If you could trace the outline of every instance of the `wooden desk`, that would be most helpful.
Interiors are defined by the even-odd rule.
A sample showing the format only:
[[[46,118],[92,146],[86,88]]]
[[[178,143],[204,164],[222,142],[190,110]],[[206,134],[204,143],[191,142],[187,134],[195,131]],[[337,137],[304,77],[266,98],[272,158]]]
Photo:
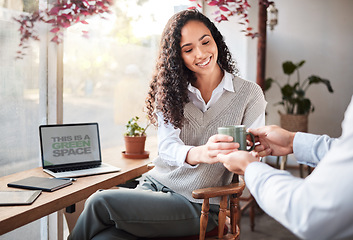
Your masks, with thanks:
[[[149,166],[149,164],[154,157],[152,153],[157,151],[151,151],[150,158],[141,160],[127,159],[123,158],[121,154],[121,148],[116,148],[103,151],[103,162],[122,168],[120,172],[97,175],[77,178],[77,180],[71,185],[53,192],[43,192],[35,201],[32,205],[24,206],[0,206],[0,235],[4,234],[17,228],[74,204],[85,199],[95,192],[100,189],[107,189],[119,184],[124,183],[129,180],[137,177],[146,172],[153,167]],[[17,189],[7,187],[7,183],[25,178],[30,176],[49,177],[49,175],[43,172],[41,167],[39,167],[0,178],[0,190],[15,190]]]

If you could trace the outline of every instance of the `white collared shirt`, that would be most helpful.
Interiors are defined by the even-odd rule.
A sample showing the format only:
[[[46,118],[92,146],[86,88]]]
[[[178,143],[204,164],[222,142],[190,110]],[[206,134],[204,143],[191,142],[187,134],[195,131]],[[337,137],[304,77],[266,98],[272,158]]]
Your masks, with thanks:
[[[188,164],[185,161],[188,152],[193,146],[185,145],[179,137],[181,129],[175,129],[170,123],[166,124],[164,122],[163,116],[161,112],[157,112],[158,120],[158,137],[159,145],[158,143],[159,156],[165,161],[169,164],[173,166],[179,166],[186,165],[189,167],[193,167]],[[233,75],[227,72],[226,71],[222,80],[218,86],[213,90],[212,95],[210,99],[207,104],[206,104],[201,95],[200,91],[196,88],[189,84],[188,88],[189,92],[189,98],[192,103],[199,109],[204,112],[216,103],[225,91],[235,92],[232,79],[233,79]],[[250,128],[257,128],[265,125],[265,113],[263,113],[254,121]]]

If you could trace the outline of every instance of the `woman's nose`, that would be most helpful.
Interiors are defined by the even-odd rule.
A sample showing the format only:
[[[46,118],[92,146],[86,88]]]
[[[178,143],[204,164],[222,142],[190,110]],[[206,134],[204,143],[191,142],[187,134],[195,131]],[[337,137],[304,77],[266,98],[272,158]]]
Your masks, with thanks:
[[[198,58],[202,58],[203,54],[203,52],[201,48],[197,47],[195,50],[195,57]]]

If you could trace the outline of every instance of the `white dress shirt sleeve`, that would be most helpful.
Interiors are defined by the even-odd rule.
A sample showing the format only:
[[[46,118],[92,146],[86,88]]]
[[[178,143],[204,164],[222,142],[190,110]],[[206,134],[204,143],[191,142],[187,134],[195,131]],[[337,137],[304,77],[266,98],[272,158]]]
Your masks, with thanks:
[[[326,136],[318,136],[301,133],[295,136],[294,143],[294,151],[297,157],[306,162],[317,163],[321,158],[321,161],[310,175],[304,179],[295,177],[286,171],[275,169],[263,163],[257,162],[253,162],[247,166],[244,177],[247,186],[261,208],[268,214],[274,218],[301,238],[306,239],[318,240],[329,239],[339,239],[353,236],[353,193],[352,189],[353,177],[353,129],[351,125],[353,121],[353,105],[352,101],[346,113],[344,122],[342,124],[342,135],[338,140],[330,139]],[[309,158],[314,158],[314,160],[309,160]]]
[[[180,137],[180,129],[175,129],[170,123],[166,124],[163,117],[162,112],[157,112],[158,120],[158,148],[159,156],[165,161],[172,166],[181,166],[185,165],[191,167],[189,168],[196,167],[190,165],[185,162],[186,156],[188,152],[192,147],[184,144]]]
[[[327,135],[321,135],[323,136],[311,134],[298,132],[295,136],[293,143],[293,151],[298,163],[308,165],[312,167],[315,167],[328,151],[331,147],[333,143],[337,141],[337,139],[328,137]]]
[[[253,128],[253,129],[261,127],[265,125],[265,113],[262,113],[251,125],[249,128]]]

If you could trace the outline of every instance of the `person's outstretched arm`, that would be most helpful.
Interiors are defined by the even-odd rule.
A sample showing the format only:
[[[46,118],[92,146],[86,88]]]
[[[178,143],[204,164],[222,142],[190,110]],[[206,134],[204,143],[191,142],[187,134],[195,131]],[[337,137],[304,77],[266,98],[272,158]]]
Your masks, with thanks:
[[[247,186],[261,208],[268,214],[274,218],[298,236],[304,239],[339,239],[353,236],[353,191],[350,191],[353,180],[352,170],[353,168],[353,131],[351,124],[353,121],[353,99],[346,113],[344,122],[342,124],[342,136],[337,140],[329,140],[324,136],[313,136],[313,146],[328,146],[329,151],[323,150],[324,155],[319,164],[315,169],[307,178],[303,179],[292,176],[289,172],[272,168],[266,164],[257,161],[258,157],[243,151],[239,151],[225,155],[221,154],[217,157],[230,170],[237,170],[239,174],[243,170]],[[276,149],[273,144],[272,139],[272,149],[270,143],[263,144],[258,146],[260,153],[266,150],[276,155]],[[293,140],[293,146],[294,152],[301,150],[295,148],[301,144],[301,139],[297,132]],[[327,144],[317,143],[325,141]],[[311,152],[318,149],[314,147]],[[290,153],[288,149],[283,152]],[[310,136],[306,134],[305,137]]]
[[[270,155],[275,156],[280,156],[287,155],[293,153],[297,159],[298,163],[305,164],[310,166],[315,167],[328,151],[331,147],[333,142],[338,140],[325,135],[317,135],[306,133],[296,132],[290,132],[279,127],[274,125],[261,128],[253,129],[248,130],[256,136],[256,138],[260,143],[255,149],[259,154],[261,156],[266,156]]]
[[[324,158],[314,171],[305,179],[295,177],[286,171],[275,169],[264,163],[258,162],[258,158],[252,154],[245,151],[237,151],[226,155],[220,154],[218,157],[228,169],[239,174],[244,173],[244,178],[247,186],[259,205],[264,211],[301,238],[306,239],[334,239],[353,235],[353,209],[352,205],[353,199],[353,192],[349,190],[353,181],[353,176],[351,172],[353,168],[353,150],[348,143],[343,145],[335,144],[332,149]]]

